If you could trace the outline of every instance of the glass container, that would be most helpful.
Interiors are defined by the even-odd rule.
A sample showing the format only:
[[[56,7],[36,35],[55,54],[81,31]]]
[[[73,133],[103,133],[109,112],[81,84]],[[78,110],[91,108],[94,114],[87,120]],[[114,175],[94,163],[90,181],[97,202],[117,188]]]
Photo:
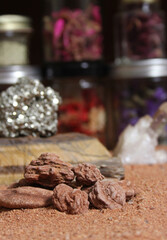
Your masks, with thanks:
[[[32,32],[31,24],[31,20],[27,17],[18,15],[1,15],[0,18],[0,66],[15,65],[24,65],[29,64],[29,42],[30,36]]]
[[[41,72],[40,67],[36,66],[30,66],[28,65],[24,66],[20,65],[16,65],[14,66],[6,66],[0,67],[0,92],[4,91],[5,90],[9,87],[17,82],[18,78],[25,77],[34,78],[32,79],[37,79],[41,80]]]
[[[132,64],[126,64],[118,65],[114,64],[111,68],[111,78],[108,84],[108,94],[107,115],[109,120],[108,133],[107,140],[110,146],[114,147],[118,139],[119,134],[123,131],[128,124],[134,125],[138,120],[141,117],[148,114],[148,115],[153,116],[157,110],[160,105],[167,100],[167,59],[154,59],[150,60],[137,61]],[[167,142],[167,127],[161,133],[159,141],[161,143]]]
[[[59,108],[58,127],[58,133],[74,132],[78,132],[86,134],[91,136],[98,137],[103,143],[105,142],[106,120],[105,98],[105,94],[104,79],[107,73],[107,66],[101,62],[67,62],[62,65],[61,63],[50,64],[45,68],[44,73],[45,83],[53,88],[59,92],[62,99],[62,103]]]
[[[97,0],[45,0],[45,12],[43,20],[44,48],[44,56],[45,62],[61,62],[74,61],[93,60],[97,60],[101,59],[102,55],[102,24],[100,6]]]
[[[115,19],[116,23],[115,32],[115,57],[117,62],[130,62],[136,60],[140,60],[156,58],[162,58],[166,57],[166,35],[164,15],[163,11],[161,11],[158,0],[122,0],[121,8],[120,12],[116,15]]]

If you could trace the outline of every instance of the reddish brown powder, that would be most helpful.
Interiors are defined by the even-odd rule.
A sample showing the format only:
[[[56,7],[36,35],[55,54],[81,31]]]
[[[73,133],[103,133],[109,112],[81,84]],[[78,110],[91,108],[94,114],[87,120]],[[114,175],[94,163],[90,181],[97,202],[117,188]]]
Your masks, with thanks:
[[[82,215],[69,215],[59,212],[51,207],[45,208],[18,210],[0,210],[0,240],[23,240],[21,239],[27,240],[31,239],[38,240],[88,240],[120,240],[124,239],[135,240],[158,240],[156,239],[167,240],[167,164],[164,165],[142,166],[126,166],[126,179],[131,181],[134,185],[138,193],[134,200],[124,205],[122,209],[117,209],[113,210],[107,209],[102,211],[93,209]]]

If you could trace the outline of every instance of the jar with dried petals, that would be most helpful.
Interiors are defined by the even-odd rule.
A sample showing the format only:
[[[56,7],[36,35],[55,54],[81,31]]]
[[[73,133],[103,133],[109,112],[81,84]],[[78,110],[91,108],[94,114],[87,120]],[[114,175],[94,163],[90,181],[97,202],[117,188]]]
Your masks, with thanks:
[[[44,58],[45,62],[60,62],[75,61],[90,60],[92,61],[101,59],[102,55],[102,30],[101,9],[98,0],[45,0],[45,5],[43,21],[44,48]]]
[[[116,16],[116,27],[115,32],[116,36],[115,43],[115,50],[116,50],[115,54],[116,62],[128,62],[136,60],[152,59],[157,58],[165,58],[166,56],[165,48],[166,44],[164,13],[160,9],[159,4],[159,0],[122,0],[122,10]]]

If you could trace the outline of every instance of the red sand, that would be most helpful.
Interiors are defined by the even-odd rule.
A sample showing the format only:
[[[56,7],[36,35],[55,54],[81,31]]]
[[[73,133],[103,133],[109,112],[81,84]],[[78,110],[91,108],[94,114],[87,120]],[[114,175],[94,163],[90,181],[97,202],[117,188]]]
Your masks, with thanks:
[[[126,179],[131,181],[135,186],[138,193],[134,201],[126,204],[122,210],[111,210],[107,209],[102,211],[98,210],[89,210],[89,212],[83,215],[67,215],[51,208],[13,210],[0,209],[0,240],[27,240],[31,239],[38,240],[89,240],[119,240],[126,239],[133,240],[137,239],[146,240],[167,240],[167,164],[163,165],[141,166],[126,166]]]

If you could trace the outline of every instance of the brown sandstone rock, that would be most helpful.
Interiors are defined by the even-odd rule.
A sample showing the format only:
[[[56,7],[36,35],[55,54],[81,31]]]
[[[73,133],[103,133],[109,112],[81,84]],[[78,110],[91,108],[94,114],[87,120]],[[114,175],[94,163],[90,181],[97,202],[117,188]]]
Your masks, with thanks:
[[[90,186],[92,185],[99,180],[105,179],[104,178],[104,177],[100,172],[95,165],[90,164],[86,164],[82,163],[84,164],[79,164],[71,170],[75,171],[74,172],[76,177],[76,182],[77,182],[81,185]]]
[[[104,180],[102,181],[97,181],[93,187],[91,192],[89,194],[89,199],[93,206],[99,209],[108,208],[112,209],[119,208],[120,208],[125,204],[126,198],[124,189],[115,181],[113,180]]]
[[[125,191],[126,197],[126,201],[128,201],[133,198],[136,194],[136,191],[135,191],[133,186],[131,182],[126,180],[121,180],[123,181],[118,181],[118,183]]]
[[[52,204],[52,199],[53,191],[40,188],[25,186],[26,187],[21,187],[10,189],[0,190],[0,207],[10,208],[14,209],[15,208],[33,208],[44,207],[48,206]]]
[[[88,194],[78,189],[74,189],[64,184],[59,184],[58,187],[57,185],[53,191],[53,203],[56,209],[57,209],[62,212],[65,212],[71,214],[81,214],[87,212],[89,207]]]
[[[40,157],[36,160],[31,161],[31,163],[26,167],[24,176],[25,176],[26,181],[30,183],[36,183],[41,185],[42,186],[52,188],[61,183],[67,183],[71,182],[74,178],[74,174],[72,170],[72,165],[68,163],[66,163],[60,160],[58,156],[52,153],[45,153],[40,155]]]

